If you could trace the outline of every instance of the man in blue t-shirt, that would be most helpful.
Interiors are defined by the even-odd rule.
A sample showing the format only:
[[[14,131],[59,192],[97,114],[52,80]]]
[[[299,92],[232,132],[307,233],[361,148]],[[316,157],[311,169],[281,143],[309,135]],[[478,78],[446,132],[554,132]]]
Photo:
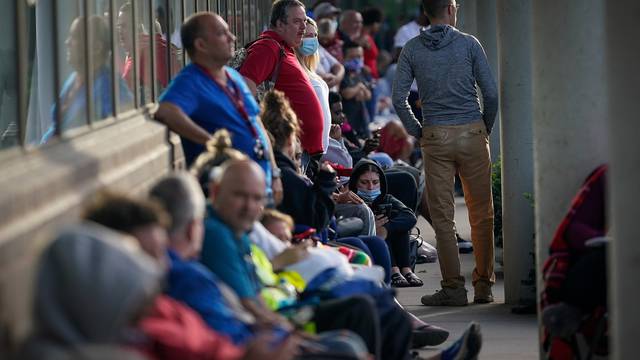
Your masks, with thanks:
[[[230,32],[227,23],[215,13],[200,13],[190,16],[181,27],[182,42],[191,60],[191,64],[185,67],[172,81],[160,98],[160,105],[154,117],[180,135],[186,160],[188,167],[192,164],[199,154],[205,150],[204,144],[211,139],[211,134],[220,129],[225,128],[231,133],[233,147],[246,154],[260,165],[267,175],[267,189],[273,190],[274,202],[278,203],[282,195],[282,187],[279,177],[279,170],[276,166],[268,137],[259,117],[259,107],[240,74],[233,69],[225,65],[233,56],[235,36]]]

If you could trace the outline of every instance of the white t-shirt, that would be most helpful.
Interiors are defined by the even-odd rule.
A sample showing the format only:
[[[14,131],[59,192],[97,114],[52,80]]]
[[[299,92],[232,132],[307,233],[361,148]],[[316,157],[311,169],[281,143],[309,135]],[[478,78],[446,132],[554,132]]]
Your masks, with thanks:
[[[394,38],[394,47],[404,47],[407,42],[413,38],[419,35],[422,28],[421,24],[420,26],[415,20],[406,24],[399,28]]]
[[[330,73],[331,69],[335,64],[339,64],[338,60],[332,55],[323,47],[319,46],[318,50],[319,56],[319,63],[316,72],[320,75]]]
[[[414,20],[406,24],[399,28],[394,38],[394,47],[398,48],[399,47],[401,48],[405,46],[408,41],[419,35],[423,27]],[[414,92],[418,92],[417,83],[414,79],[410,90]]]
[[[264,251],[265,255],[271,260],[272,259],[283,251],[287,246],[282,241],[277,238],[271,233],[259,222],[255,222],[252,230],[249,234],[249,238],[251,242],[255,244]]]
[[[314,76],[309,76],[310,81],[317,96],[319,100],[322,109],[323,115],[323,120],[322,143],[323,153],[326,153],[327,149],[329,145],[329,135],[331,124],[331,115],[329,103],[329,90],[328,86],[325,81],[318,77]]]

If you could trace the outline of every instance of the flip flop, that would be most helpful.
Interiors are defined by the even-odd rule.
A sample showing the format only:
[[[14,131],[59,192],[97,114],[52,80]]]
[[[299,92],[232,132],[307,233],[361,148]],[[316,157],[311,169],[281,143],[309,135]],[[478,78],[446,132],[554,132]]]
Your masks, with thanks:
[[[402,274],[398,273],[393,273],[391,276],[391,286],[395,288],[399,288],[410,287],[410,283],[405,278]]]
[[[423,281],[412,272],[409,272],[403,275],[403,276],[408,284],[409,287],[419,287],[423,286]]]

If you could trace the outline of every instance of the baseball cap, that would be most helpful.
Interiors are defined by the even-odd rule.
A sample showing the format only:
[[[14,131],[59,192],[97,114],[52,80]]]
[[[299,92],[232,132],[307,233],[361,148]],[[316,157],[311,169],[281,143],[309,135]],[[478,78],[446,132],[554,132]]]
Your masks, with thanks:
[[[316,19],[329,16],[335,14],[339,14],[342,10],[332,5],[331,3],[327,2],[322,2],[315,7],[313,11],[314,17]]]

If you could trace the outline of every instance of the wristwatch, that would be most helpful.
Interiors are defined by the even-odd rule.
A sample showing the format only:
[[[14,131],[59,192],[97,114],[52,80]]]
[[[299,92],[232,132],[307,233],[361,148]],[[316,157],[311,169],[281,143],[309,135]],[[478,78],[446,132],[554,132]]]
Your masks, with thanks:
[[[271,172],[272,174],[272,178],[276,179],[281,178],[281,170],[278,168],[272,168]]]

